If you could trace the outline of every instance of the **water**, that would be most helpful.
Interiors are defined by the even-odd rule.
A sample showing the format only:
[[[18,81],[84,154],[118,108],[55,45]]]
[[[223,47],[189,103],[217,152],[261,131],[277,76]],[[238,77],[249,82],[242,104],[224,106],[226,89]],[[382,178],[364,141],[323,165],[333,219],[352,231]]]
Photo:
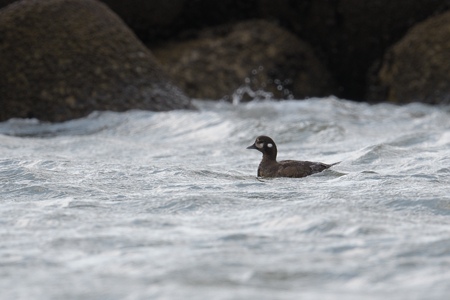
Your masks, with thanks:
[[[197,102],[200,111],[95,113],[85,118],[58,124],[46,124],[28,120],[11,120],[0,124],[0,299],[446,299],[450,293],[450,114],[448,107],[433,107],[416,104],[404,106],[359,104],[331,98],[301,101],[270,102],[266,101],[235,105],[223,103]],[[340,164],[322,173],[302,179],[257,179],[255,175],[260,158],[260,152],[245,149],[260,134],[270,135],[278,143],[279,159],[305,159]]]

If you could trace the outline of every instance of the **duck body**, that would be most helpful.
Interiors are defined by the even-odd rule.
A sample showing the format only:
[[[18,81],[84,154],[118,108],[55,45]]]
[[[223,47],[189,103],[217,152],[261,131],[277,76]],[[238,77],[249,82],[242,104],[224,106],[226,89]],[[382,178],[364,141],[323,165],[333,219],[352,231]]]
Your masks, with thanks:
[[[263,157],[258,167],[257,176],[260,177],[286,177],[299,178],[308,176],[322,171],[329,168],[335,164],[328,164],[317,162],[289,160],[278,161],[276,160],[277,152],[277,148],[275,143],[269,136],[260,136],[256,138],[255,143],[246,149],[255,149],[263,153]]]

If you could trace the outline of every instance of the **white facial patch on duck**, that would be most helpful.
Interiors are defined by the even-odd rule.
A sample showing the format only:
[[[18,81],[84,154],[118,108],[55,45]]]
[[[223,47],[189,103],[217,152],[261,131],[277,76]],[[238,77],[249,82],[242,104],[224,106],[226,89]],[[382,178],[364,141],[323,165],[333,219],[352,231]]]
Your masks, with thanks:
[[[255,144],[257,148],[261,149],[262,147],[263,149],[264,144],[265,143],[261,142],[257,141]]]
[[[268,148],[272,148],[273,146],[273,144],[272,143],[268,143],[267,146]]]

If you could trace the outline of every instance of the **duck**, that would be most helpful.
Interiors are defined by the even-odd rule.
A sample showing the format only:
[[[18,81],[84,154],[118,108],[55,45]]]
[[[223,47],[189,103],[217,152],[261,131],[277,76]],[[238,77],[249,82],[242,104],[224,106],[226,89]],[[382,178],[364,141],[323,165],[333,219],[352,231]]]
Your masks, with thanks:
[[[254,149],[260,151],[263,155],[262,159],[259,165],[257,172],[257,177],[264,177],[268,178],[281,177],[302,178],[325,170],[339,163],[328,164],[317,162],[305,161],[289,160],[277,161],[277,147],[273,139],[264,135],[262,135],[257,137],[253,145],[246,148],[249,149]]]

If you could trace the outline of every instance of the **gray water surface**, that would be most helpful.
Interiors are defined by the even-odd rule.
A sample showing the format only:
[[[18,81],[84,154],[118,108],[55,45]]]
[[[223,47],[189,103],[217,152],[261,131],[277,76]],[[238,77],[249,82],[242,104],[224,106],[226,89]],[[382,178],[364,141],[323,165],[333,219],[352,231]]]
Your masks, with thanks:
[[[433,107],[415,104],[400,107],[388,104],[370,105],[329,98],[302,101],[257,102],[235,105],[224,103],[198,102],[199,111],[96,113],[82,119],[56,124],[39,123],[33,120],[11,120],[0,124],[0,299],[447,299],[450,294],[450,111],[448,107]],[[259,152],[244,149],[260,134],[272,136],[278,145],[279,158],[341,163],[322,173],[301,179],[257,179],[255,173],[261,157]]]

